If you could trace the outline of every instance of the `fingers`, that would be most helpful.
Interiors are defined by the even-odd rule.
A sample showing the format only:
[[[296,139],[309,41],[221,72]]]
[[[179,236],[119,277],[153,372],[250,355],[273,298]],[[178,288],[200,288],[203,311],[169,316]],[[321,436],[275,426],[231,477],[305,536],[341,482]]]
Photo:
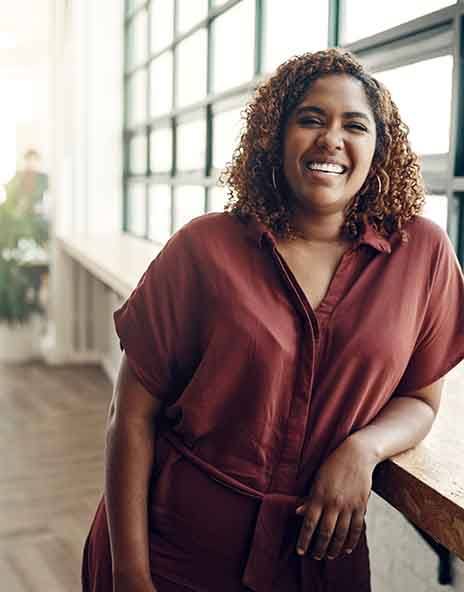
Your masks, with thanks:
[[[327,549],[327,559],[335,559],[345,547],[345,543],[349,534],[351,522],[352,522],[352,513],[347,511],[339,514],[334,534]]]
[[[338,514],[332,510],[324,512],[321,517],[317,530],[315,534],[315,539],[311,547],[311,554],[313,558],[319,560],[325,558],[329,546],[333,543],[337,546],[342,546],[346,538],[350,522],[350,516],[347,521],[343,514]]]
[[[317,527],[322,510],[319,508],[309,505],[300,507],[304,509],[304,517],[299,535],[296,548],[299,555],[304,555],[307,551],[313,535]],[[302,513],[302,509],[298,508],[296,513]]]
[[[307,553],[309,548],[312,557],[319,560],[325,558],[334,559],[343,552],[350,554],[358,543],[364,524],[364,514],[360,511],[352,513],[348,511],[339,513],[332,511],[325,511],[309,506],[298,507],[297,514],[306,513],[301,528],[297,544],[297,554],[302,555]]]
[[[350,529],[346,540],[344,546],[344,552],[351,553],[356,546],[358,542],[364,526],[364,513],[360,511],[353,513],[351,520]]]

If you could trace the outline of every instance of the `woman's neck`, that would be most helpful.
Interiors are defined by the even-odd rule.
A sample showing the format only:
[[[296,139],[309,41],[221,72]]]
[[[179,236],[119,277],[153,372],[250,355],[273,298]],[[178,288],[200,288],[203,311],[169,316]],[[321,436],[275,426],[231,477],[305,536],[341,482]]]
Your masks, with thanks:
[[[293,227],[299,240],[310,243],[325,244],[340,244],[346,242],[341,236],[341,230],[343,223],[343,213],[327,216],[320,216],[314,215],[304,218],[301,216],[295,217]]]

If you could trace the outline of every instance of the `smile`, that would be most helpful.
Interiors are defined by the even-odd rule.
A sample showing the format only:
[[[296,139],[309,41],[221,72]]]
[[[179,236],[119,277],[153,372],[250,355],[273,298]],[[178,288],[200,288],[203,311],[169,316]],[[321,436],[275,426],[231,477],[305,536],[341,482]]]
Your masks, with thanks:
[[[343,174],[346,170],[346,167],[338,164],[333,163],[319,162],[308,162],[304,165],[306,169],[312,171],[316,171],[328,174],[337,175]]]

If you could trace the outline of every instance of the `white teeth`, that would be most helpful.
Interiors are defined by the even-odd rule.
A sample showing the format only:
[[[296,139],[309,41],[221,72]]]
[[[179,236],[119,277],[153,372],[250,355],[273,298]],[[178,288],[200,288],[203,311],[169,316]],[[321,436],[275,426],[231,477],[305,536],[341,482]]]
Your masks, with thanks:
[[[311,170],[316,170],[329,173],[333,173],[340,174],[344,172],[344,168],[340,165],[331,163],[325,163],[308,162],[305,167]]]

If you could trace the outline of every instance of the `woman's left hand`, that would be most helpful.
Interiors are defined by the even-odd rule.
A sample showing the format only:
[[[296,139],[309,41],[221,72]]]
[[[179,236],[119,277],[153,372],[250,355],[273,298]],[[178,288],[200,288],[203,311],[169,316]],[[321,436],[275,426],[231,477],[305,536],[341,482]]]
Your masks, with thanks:
[[[363,528],[365,514],[372,485],[372,474],[377,462],[374,455],[353,438],[348,438],[336,449],[331,454],[321,466],[316,474],[308,497],[303,505],[298,507],[296,513],[304,516],[297,544],[297,553],[304,556],[311,544],[311,556],[316,559],[335,559],[341,552],[351,553],[356,546]]]

